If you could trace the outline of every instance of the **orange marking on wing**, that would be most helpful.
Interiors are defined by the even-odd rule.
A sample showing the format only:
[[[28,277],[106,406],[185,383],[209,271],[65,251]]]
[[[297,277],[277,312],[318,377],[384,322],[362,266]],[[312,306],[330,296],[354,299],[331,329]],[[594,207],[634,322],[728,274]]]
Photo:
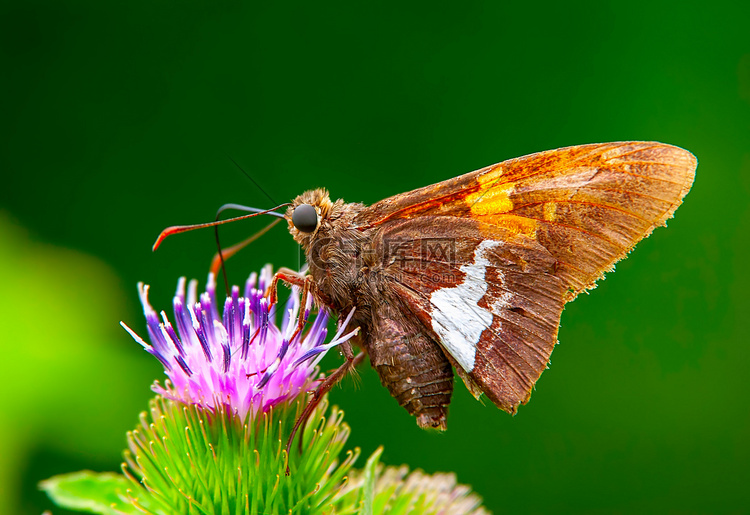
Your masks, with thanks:
[[[527,217],[508,214],[493,214],[491,215],[486,215],[472,216],[481,224],[485,224],[491,227],[482,228],[480,224],[480,230],[490,238],[494,231],[492,227],[506,229],[513,234],[521,234],[535,239],[538,226],[537,220]]]
[[[477,176],[478,183],[482,186],[491,186],[495,184],[500,182],[500,178],[504,171],[501,166],[496,166],[484,173]]]
[[[513,203],[509,198],[514,188],[514,183],[499,183],[495,186],[486,187],[466,196],[465,201],[469,208],[473,216],[493,215],[510,212],[513,208]],[[479,181],[481,184],[481,177]]]
[[[543,212],[545,221],[552,222],[556,221],[557,215],[557,202],[543,202]]]

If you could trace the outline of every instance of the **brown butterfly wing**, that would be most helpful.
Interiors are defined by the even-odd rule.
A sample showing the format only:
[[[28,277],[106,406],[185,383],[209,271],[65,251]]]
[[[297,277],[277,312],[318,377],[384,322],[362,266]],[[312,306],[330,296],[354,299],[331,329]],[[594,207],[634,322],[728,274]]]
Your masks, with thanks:
[[[510,412],[527,399],[555,344],[562,305],[593,284],[638,242],[671,216],[692,184],[697,163],[693,155],[683,149],[658,143],[627,142],[570,147],[515,159],[382,201],[363,212],[360,226],[380,226],[379,237],[384,249],[385,275],[415,315],[432,331],[447,353],[498,406]],[[454,244],[453,255],[445,255],[446,245]]]

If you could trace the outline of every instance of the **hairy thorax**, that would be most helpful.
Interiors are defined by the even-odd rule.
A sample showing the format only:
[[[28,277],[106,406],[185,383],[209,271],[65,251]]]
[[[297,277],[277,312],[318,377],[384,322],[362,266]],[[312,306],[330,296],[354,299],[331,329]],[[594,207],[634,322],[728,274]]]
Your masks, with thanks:
[[[356,205],[349,204],[333,219],[324,221],[305,249],[310,274],[313,279],[313,294],[318,302],[340,313],[347,313],[351,309],[356,307],[358,320],[363,320],[369,301],[376,292],[372,291],[366,258],[370,250],[371,230],[361,231],[349,223],[355,214]]]

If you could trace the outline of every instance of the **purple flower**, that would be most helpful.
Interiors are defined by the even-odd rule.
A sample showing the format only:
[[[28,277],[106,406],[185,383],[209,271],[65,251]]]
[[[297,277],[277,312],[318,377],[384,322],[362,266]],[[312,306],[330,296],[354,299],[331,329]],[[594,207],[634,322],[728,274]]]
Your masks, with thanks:
[[[330,343],[324,344],[327,333],[328,314],[323,308],[308,329],[290,340],[297,327],[298,317],[302,316],[298,290],[294,288],[287,303],[281,327],[274,323],[274,309],[270,310],[265,295],[272,279],[271,266],[265,266],[259,277],[254,273],[247,279],[242,297],[238,286],[234,286],[220,313],[216,295],[216,285],[213,275],[209,275],[206,291],[197,296],[197,281],[191,280],[186,292],[186,279],[181,277],[173,303],[176,331],[163,311],[158,315],[148,302],[148,286],[140,282],[138,287],[147,323],[150,346],[124,323],[120,323],[138,343],[161,362],[169,379],[161,386],[157,381],[151,389],[167,398],[213,410],[223,407],[238,415],[244,420],[283,402],[288,402],[315,387],[316,366],[327,350],[350,339],[359,329],[343,334],[353,312],[348,316]],[[310,309],[309,303],[304,309],[307,316]]]

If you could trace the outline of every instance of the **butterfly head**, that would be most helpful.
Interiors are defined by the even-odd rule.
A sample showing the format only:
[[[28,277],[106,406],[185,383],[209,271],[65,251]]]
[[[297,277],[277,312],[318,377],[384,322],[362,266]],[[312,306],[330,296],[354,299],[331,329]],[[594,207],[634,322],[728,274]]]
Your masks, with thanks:
[[[300,195],[293,200],[285,215],[289,226],[289,230],[296,242],[306,248],[309,246],[310,242],[321,226],[326,223],[329,218],[334,205],[331,201],[327,190],[323,189],[314,189],[306,192]]]

